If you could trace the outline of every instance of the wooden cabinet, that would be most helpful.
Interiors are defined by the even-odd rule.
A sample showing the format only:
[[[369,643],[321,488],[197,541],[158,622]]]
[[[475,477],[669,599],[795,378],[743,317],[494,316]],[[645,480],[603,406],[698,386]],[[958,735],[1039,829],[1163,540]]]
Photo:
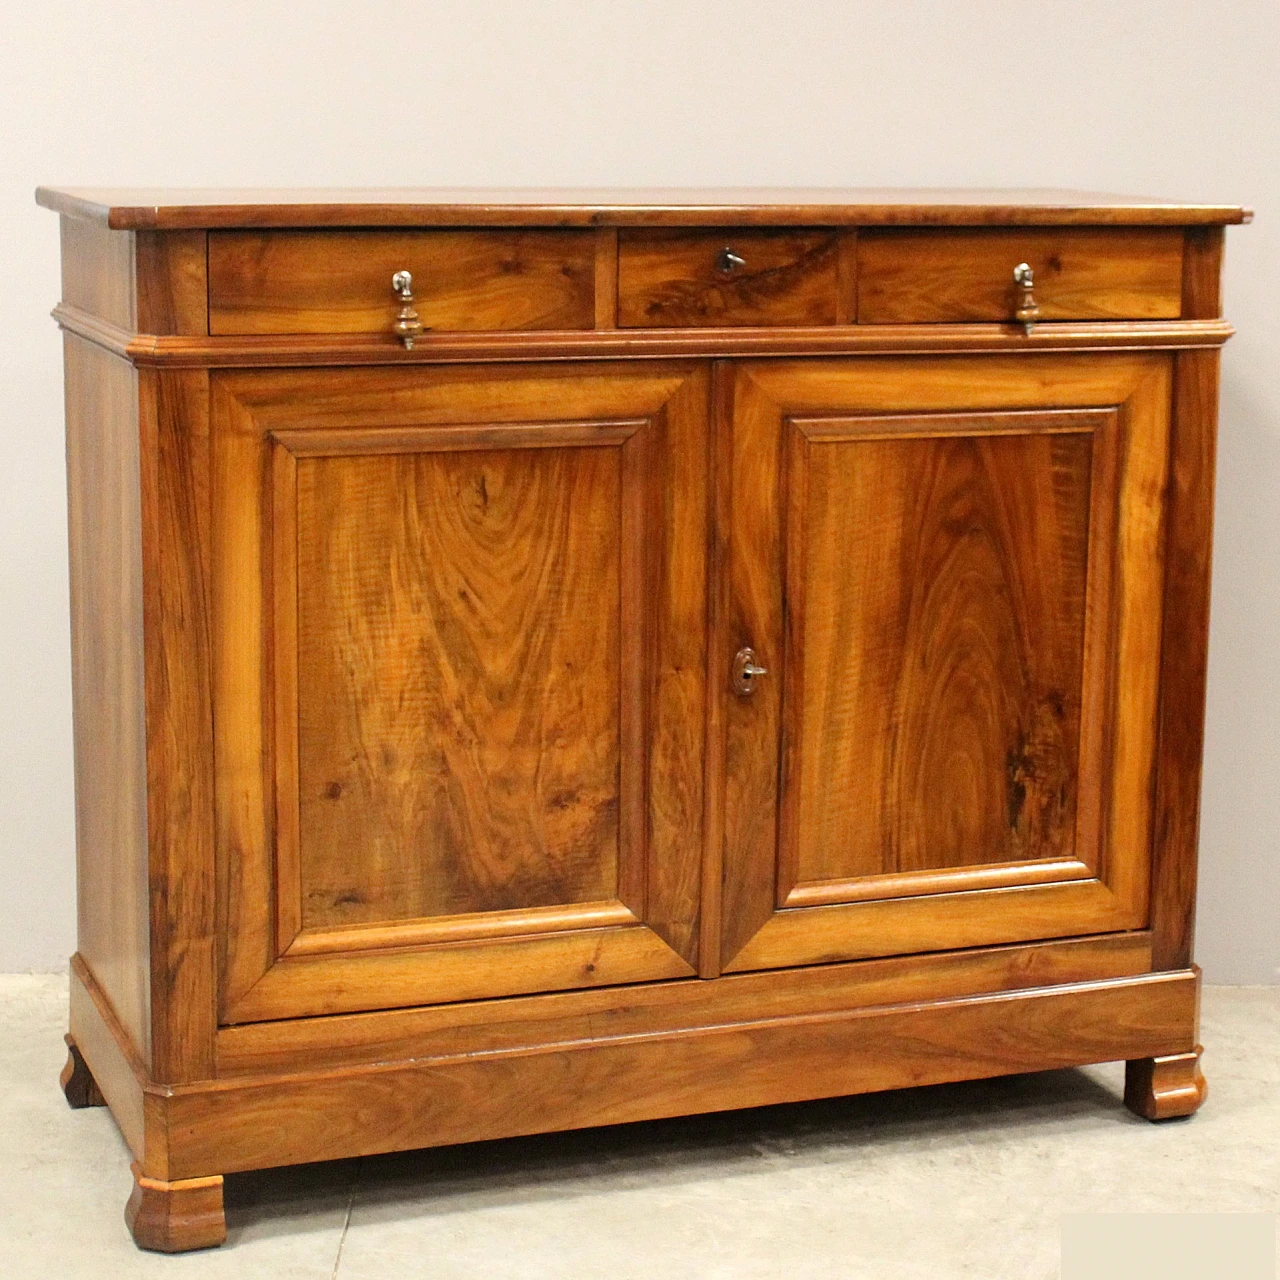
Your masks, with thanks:
[[[108,1104],[138,1160],[127,1217],[140,1245],[178,1251],[223,1239],[222,1176],[249,1168],[1124,1058],[1129,1106],[1154,1119],[1199,1106],[1198,972],[1191,963],[1218,349],[1230,333],[1217,305],[1222,230],[1242,209],[1047,193],[401,193],[178,196],[48,190],[39,199],[63,215],[63,300],[55,313],[65,333],[80,903],[65,1088],[72,1105]]]

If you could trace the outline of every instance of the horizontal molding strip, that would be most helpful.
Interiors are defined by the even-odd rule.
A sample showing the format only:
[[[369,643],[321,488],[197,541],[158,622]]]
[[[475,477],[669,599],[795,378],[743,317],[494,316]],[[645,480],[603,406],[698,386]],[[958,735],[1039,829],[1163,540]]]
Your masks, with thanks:
[[[829,356],[845,354],[903,354],[1216,348],[1233,335],[1233,326],[1222,320],[1122,321],[1042,323],[1029,336],[1011,324],[853,325],[816,328],[764,328],[608,330],[427,334],[409,351],[392,338],[360,335],[168,336],[133,333],[68,304],[59,304],[52,313],[60,327],[141,366],[216,368],[315,365],[406,365],[452,362],[636,358]]]

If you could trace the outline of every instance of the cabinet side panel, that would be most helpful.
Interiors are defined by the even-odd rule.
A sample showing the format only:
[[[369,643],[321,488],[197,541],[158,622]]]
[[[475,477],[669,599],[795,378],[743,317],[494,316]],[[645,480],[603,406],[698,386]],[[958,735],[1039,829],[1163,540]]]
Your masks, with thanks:
[[[140,1055],[146,1058],[150,1041],[145,715],[137,377],[132,365],[81,339],[64,335],[67,448],[73,703],[75,753],[79,952]]]
[[[60,219],[62,289],[62,302],[128,330],[135,329],[137,317],[134,282],[135,272],[135,243],[133,233],[110,230],[95,222],[65,216]]]

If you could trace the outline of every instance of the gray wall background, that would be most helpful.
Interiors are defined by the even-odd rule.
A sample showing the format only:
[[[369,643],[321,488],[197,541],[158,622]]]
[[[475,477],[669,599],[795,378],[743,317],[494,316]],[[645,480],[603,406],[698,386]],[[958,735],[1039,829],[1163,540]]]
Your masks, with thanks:
[[[1280,982],[1280,693],[1275,652],[1280,620],[1280,229],[1280,9],[1275,0],[1069,0],[911,0],[676,3],[672,0],[468,0],[464,3],[333,0],[175,5],[145,0],[70,0],[8,10],[0,71],[0,836],[0,970],[60,970],[74,946],[72,773],[60,342],[47,313],[59,294],[57,220],[31,202],[36,183],[219,185],[822,185],[1063,186],[1247,203],[1258,210],[1254,226],[1228,231],[1226,310],[1241,331],[1225,351],[1198,951],[1209,981]]]

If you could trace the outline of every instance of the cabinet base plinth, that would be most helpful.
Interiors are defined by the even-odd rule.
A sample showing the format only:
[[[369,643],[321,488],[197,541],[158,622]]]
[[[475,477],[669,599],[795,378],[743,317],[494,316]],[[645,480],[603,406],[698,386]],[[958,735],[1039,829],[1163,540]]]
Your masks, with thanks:
[[[144,1177],[135,1162],[132,1167],[135,1184],[125,1209],[125,1220],[139,1248],[168,1253],[176,1253],[218,1246],[227,1239],[223,1202],[223,1177],[213,1176],[169,1182]]]
[[[1152,1121],[1189,1117],[1200,1107],[1207,1097],[1208,1087],[1200,1067],[1201,1045],[1191,1052],[1131,1060],[1126,1065],[1125,1103],[1135,1114]]]

